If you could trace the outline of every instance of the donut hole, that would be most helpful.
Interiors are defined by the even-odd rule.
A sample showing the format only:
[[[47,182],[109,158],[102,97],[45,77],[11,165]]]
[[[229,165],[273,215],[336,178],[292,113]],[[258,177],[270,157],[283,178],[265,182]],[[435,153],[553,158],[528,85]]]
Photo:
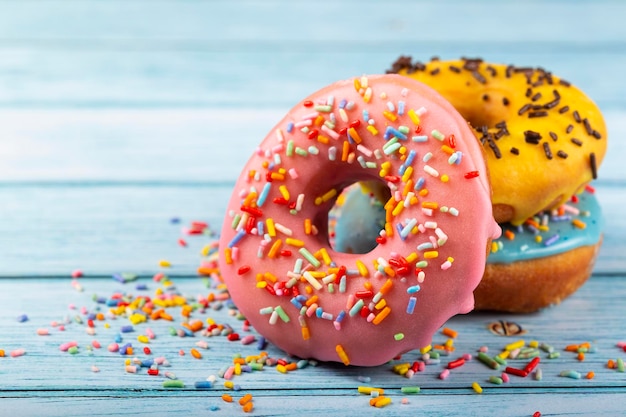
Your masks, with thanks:
[[[384,204],[391,196],[390,190],[384,183],[375,181],[359,181],[351,184],[343,189],[328,213],[328,242],[331,248],[337,252],[356,254],[363,254],[368,253],[378,246],[377,239],[384,228],[385,220]]]

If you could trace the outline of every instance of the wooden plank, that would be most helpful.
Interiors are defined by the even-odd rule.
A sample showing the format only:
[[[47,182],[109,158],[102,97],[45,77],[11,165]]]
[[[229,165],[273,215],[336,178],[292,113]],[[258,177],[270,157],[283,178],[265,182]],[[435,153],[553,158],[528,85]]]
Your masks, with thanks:
[[[55,42],[88,39],[92,45],[97,40],[111,41],[125,47],[133,46],[133,41],[154,41],[162,45],[164,40],[191,40],[223,48],[224,41],[240,40],[258,43],[260,36],[280,48],[298,48],[302,40],[317,39],[339,45],[343,42],[368,42],[379,48],[386,48],[390,41],[406,40],[416,34],[426,43],[462,39],[492,43],[509,42],[544,44],[551,41],[562,42],[571,45],[601,42],[604,46],[626,37],[620,17],[625,15],[626,7],[623,3],[609,0],[595,2],[591,8],[586,2],[570,2],[564,1],[512,3],[506,2],[488,2],[489,12],[475,2],[454,2],[454,6],[432,2],[410,2],[398,0],[381,3],[376,1],[322,2],[313,7],[307,2],[271,1],[189,1],[181,3],[172,1],[83,1],[61,0],[41,2],[15,1],[2,1],[0,17],[0,36],[6,43],[18,40],[51,40]],[[531,26],[545,28],[541,31],[531,30]],[[582,22],[586,30],[576,30]]]
[[[366,42],[362,48],[349,47],[337,50],[327,50],[327,41],[315,40],[312,45],[290,50],[272,50],[261,44],[244,51],[237,50],[219,51],[188,50],[184,48],[126,51],[93,46],[69,49],[41,48],[31,45],[0,46],[3,58],[0,62],[0,105],[5,108],[43,107],[56,108],[216,107],[245,107],[264,108],[276,106],[289,108],[312,92],[334,81],[364,74],[383,73],[401,55],[412,55],[415,59],[426,60],[435,55],[450,59],[466,56],[480,56],[489,61],[543,67],[577,85],[605,109],[624,108],[624,95],[616,85],[626,71],[626,55],[618,48],[603,50],[594,46],[582,51],[552,47],[533,47],[524,52],[511,45],[468,45],[451,40],[441,44],[411,42],[407,44],[392,43],[380,51],[372,50]],[[590,58],[581,60],[581,55]]]
[[[408,412],[424,416],[446,417],[472,414],[487,417],[508,417],[531,416],[536,412],[555,417],[576,415],[595,416],[622,415],[624,392],[595,393],[572,390],[557,396],[552,393],[527,393],[500,395],[461,395],[443,391],[430,395],[407,396],[393,395],[391,405],[379,410],[368,405],[369,398],[364,396],[347,396],[312,391],[300,395],[287,392],[277,395],[253,393],[254,410],[250,415],[293,416],[295,411],[300,415],[330,415],[359,416],[382,413],[386,416],[406,416]],[[77,396],[60,396],[54,393],[35,393],[29,398],[2,398],[3,408],[10,415],[18,415],[26,417],[64,417],[71,415],[107,416],[131,412],[140,416],[163,415],[164,410],[170,415],[200,415],[223,416],[246,415],[237,401],[243,394],[234,395],[235,403],[226,403],[220,399],[204,393],[194,395],[184,394],[174,395],[160,392],[156,394],[120,391],[109,396],[95,396],[90,392]],[[408,404],[400,403],[407,398]]]

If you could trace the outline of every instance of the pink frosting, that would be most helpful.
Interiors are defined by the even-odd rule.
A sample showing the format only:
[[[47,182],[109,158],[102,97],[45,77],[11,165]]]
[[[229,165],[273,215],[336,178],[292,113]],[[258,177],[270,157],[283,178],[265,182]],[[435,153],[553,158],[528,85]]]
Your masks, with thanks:
[[[469,312],[474,306],[473,292],[483,275],[489,239],[500,236],[500,227],[493,221],[487,172],[480,147],[468,125],[453,107],[435,91],[411,78],[394,75],[378,75],[337,82],[311,95],[293,108],[266,137],[246,165],[232,195],[220,239],[220,270],[236,305],[259,333],[292,356],[366,366],[380,365],[402,353],[430,345],[434,333],[453,315]],[[328,212],[342,189],[358,181],[376,181],[392,195],[387,204],[387,224],[372,252],[357,255],[332,251],[328,241]]]

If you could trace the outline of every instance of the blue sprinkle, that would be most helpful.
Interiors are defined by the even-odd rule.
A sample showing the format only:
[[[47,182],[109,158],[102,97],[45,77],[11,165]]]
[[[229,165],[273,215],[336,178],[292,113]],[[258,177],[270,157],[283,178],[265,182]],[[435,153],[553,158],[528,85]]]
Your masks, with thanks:
[[[544,242],[544,246],[549,246],[555,243],[555,242],[559,240],[560,237],[557,233],[546,240]]]
[[[136,290],[147,290],[148,288],[149,287],[145,284],[137,284],[136,286]]]
[[[399,101],[398,104],[398,115],[402,116],[404,114],[405,108],[405,102],[403,101]]]
[[[338,107],[341,109],[344,109],[345,108],[347,104],[347,100],[346,99],[342,99],[340,102]]]
[[[414,297],[410,297],[408,303],[406,312],[409,314],[413,314],[416,304],[417,299]]]
[[[125,325],[120,328],[120,331],[123,333],[133,332],[134,330],[133,326],[131,325]]]
[[[228,248],[232,248],[233,247],[244,237],[246,233],[243,229],[237,232],[237,233],[228,244]]]
[[[319,318],[321,318],[323,313],[323,309],[320,307],[319,306],[316,310],[316,316]]]
[[[115,342],[117,343],[121,343],[123,340],[123,336],[122,338],[121,334],[117,334],[114,339]]]
[[[263,350],[266,348],[267,344],[267,342],[265,338],[261,336],[258,340],[257,345],[257,349],[259,350]]]
[[[369,114],[368,110],[364,109],[362,112],[363,116],[363,120],[366,122],[370,121],[369,120]]]
[[[146,359],[141,362],[141,367],[144,367],[149,368],[154,364],[154,360],[152,359]]]
[[[346,314],[347,313],[343,310],[341,311],[340,311],[335,320],[335,321],[340,323],[344,318]]]
[[[414,294],[420,291],[421,287],[419,285],[415,285],[415,286],[408,287],[406,291],[407,291],[408,294]]]
[[[194,387],[197,389],[210,389],[213,387],[213,383],[209,381],[197,381],[194,383]]]
[[[271,184],[270,182],[266,182],[261,192],[257,201],[257,205],[258,207],[262,207],[266,200],[268,196],[269,192],[271,188]]]
[[[298,310],[302,308],[303,305],[294,297],[290,301]]]
[[[180,223],[181,219],[178,217],[173,217],[170,219],[170,223],[175,224],[176,224]]]
[[[29,320],[27,315],[26,314],[22,314],[17,317],[17,321],[21,323]]]
[[[288,133],[292,133],[294,129],[294,124],[293,122],[289,122],[286,129]]]

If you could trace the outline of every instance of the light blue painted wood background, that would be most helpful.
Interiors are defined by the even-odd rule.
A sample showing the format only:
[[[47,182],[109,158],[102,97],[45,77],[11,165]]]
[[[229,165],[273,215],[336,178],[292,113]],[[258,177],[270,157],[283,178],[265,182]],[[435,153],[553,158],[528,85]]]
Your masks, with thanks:
[[[626,183],[622,159],[626,149],[622,138],[626,133],[626,46],[626,3],[616,0],[500,2],[496,1],[199,1],[7,0],[0,2],[0,324],[0,350],[27,349],[22,358],[0,358],[0,415],[91,415],[132,414],[238,415],[241,408],[218,399],[224,390],[219,383],[212,391],[194,391],[193,382],[218,372],[236,351],[247,355],[257,350],[214,337],[202,362],[178,356],[178,349],[189,349],[197,340],[167,336],[167,325],[153,325],[160,336],[151,347],[170,358],[173,370],[188,386],[179,392],[161,389],[162,377],[125,374],[121,357],[102,351],[71,356],[57,350],[60,343],[76,339],[83,347],[92,340],[78,323],[69,324],[67,332],[41,338],[35,330],[79,313],[67,309],[69,303],[93,309],[92,295],[110,296],[115,290],[136,293],[134,283],[123,286],[109,279],[112,273],[129,272],[148,277],[161,270],[157,262],[165,258],[174,264],[168,272],[185,295],[205,294],[209,291],[194,275],[208,237],[190,237],[187,249],[176,244],[183,226],[194,220],[204,220],[218,231],[231,188],[249,154],[283,113],[304,96],[337,79],[384,71],[402,53],[418,58],[478,56],[497,62],[542,66],[578,85],[601,106],[609,126],[609,151],[595,186],[607,219],[605,241],[592,278],[577,294],[560,306],[529,316],[478,314],[453,318],[449,325],[460,332],[456,352],[473,352],[483,344],[496,351],[515,339],[491,335],[486,324],[503,319],[522,323],[528,332],[523,339],[544,341],[560,349],[570,343],[595,342],[599,351],[580,363],[564,351],[557,360],[542,359],[543,381],[519,378],[499,387],[485,382],[493,372],[476,362],[467,365],[444,382],[436,378],[446,362],[408,381],[392,373],[389,366],[367,369],[322,365],[283,375],[271,369],[237,378],[243,391],[255,394],[255,415],[339,414],[528,416],[539,410],[545,415],[620,415],[626,395],[626,375],[606,368],[606,361],[626,355],[614,345],[625,335],[626,262],[624,258]],[[386,387],[394,402],[381,411],[370,408],[367,397],[356,394],[359,376],[370,376],[372,385]],[[563,369],[597,372],[594,380],[573,380],[557,376]],[[197,317],[212,317],[241,330],[241,324],[222,308]],[[84,292],[74,291],[68,277],[75,268],[85,271]],[[118,319],[109,330],[98,328],[96,336],[106,347],[123,321]],[[403,385],[420,385],[424,393],[409,398],[398,391]],[[478,397],[469,386],[478,380],[486,391]],[[18,324],[16,316],[27,313],[31,320]],[[89,371],[92,363],[101,368],[100,374]],[[157,285],[147,281],[150,294]],[[179,216],[181,224],[169,222]]]

